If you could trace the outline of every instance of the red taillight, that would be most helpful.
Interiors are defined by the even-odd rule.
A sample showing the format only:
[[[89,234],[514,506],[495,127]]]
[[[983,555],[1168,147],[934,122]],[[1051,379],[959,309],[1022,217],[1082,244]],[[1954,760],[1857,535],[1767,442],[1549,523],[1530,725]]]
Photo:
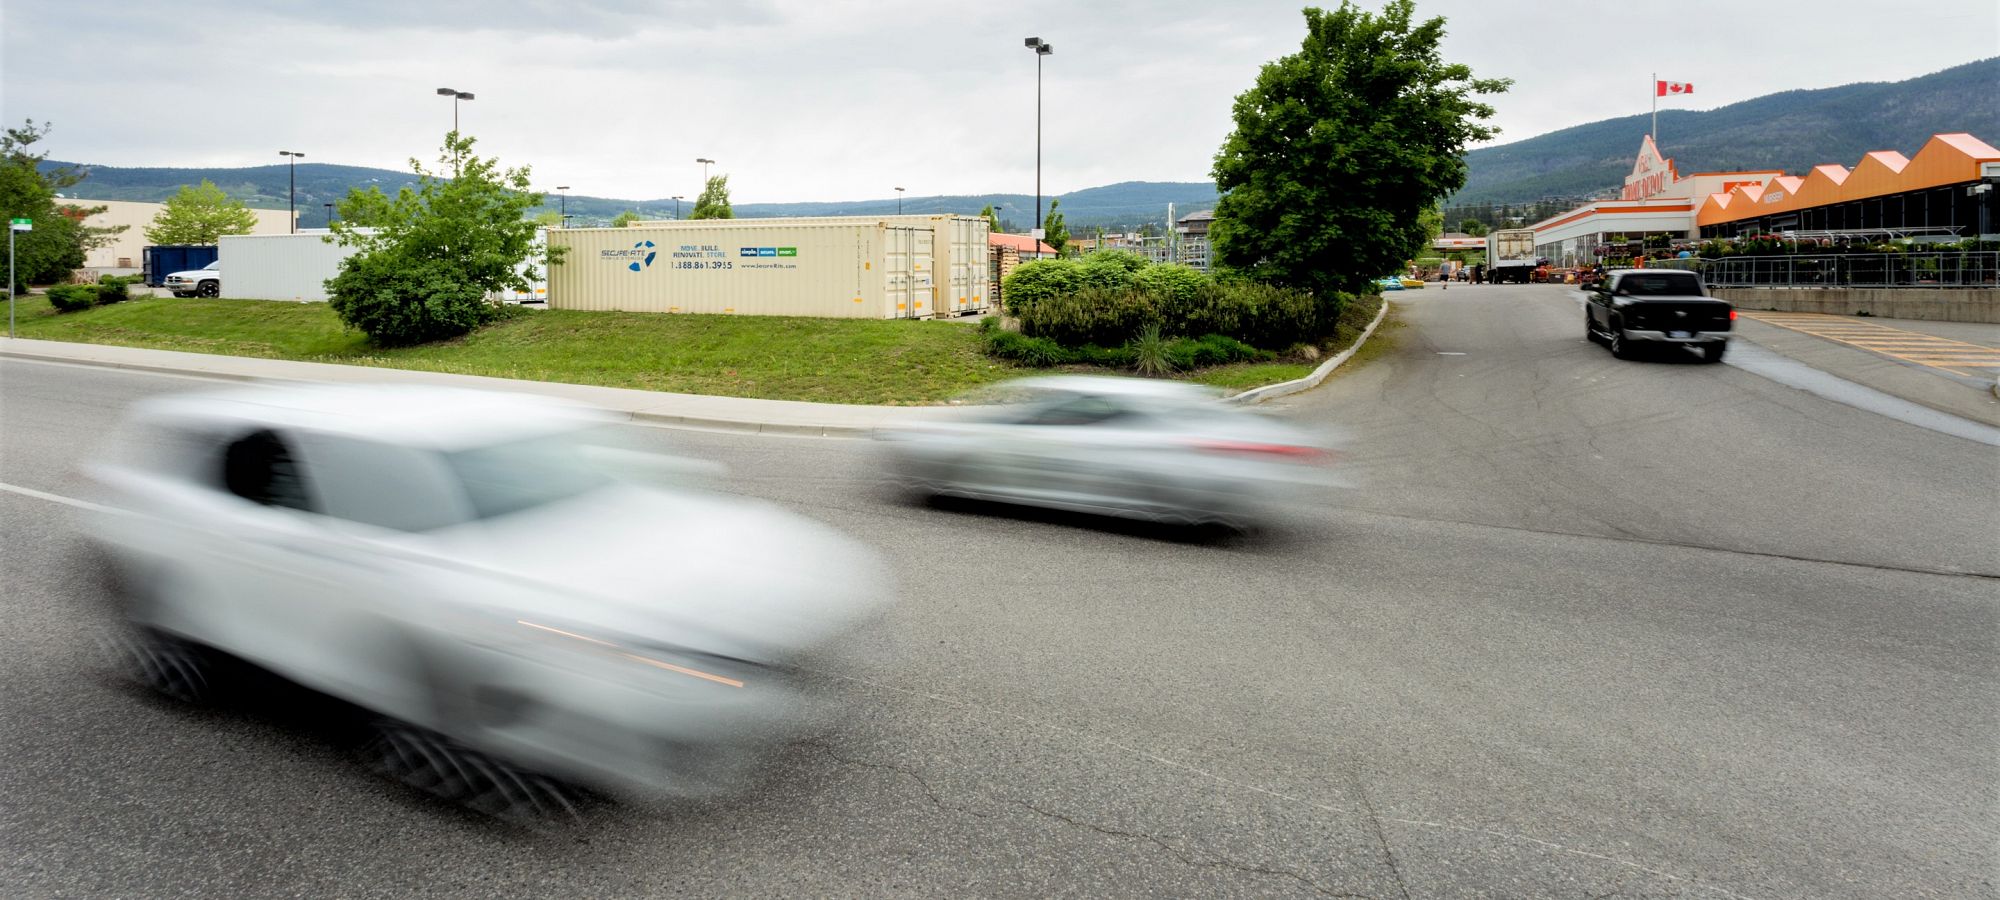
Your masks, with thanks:
[[[1254,442],[1214,440],[1195,442],[1196,449],[1209,452],[1280,457],[1299,462],[1332,462],[1333,456],[1330,452],[1315,447]]]
[[[1733,321],[1737,320],[1738,316],[1736,311],[1732,309],[1729,313],[1729,320]]]

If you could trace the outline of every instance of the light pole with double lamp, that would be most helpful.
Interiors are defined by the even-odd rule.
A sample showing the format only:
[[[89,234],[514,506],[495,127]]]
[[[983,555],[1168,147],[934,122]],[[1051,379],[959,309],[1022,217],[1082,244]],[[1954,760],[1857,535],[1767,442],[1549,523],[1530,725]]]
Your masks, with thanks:
[[[462,100],[469,101],[476,99],[472,92],[465,92],[446,87],[441,87],[436,90],[436,94],[440,96],[448,96],[453,98],[453,133],[459,132],[459,119],[458,102]]]
[[[1052,45],[1037,37],[1029,37],[1024,40],[1024,45],[1036,54],[1037,62],[1036,101],[1036,210],[1034,223],[1031,227],[1031,238],[1038,241],[1042,239],[1044,233],[1041,215],[1041,105],[1042,58],[1052,54]]]
[[[898,186],[893,189],[898,193],[897,202],[897,211],[898,215],[901,215],[903,210],[902,202],[905,189],[906,188]]]
[[[329,229],[333,222],[335,211],[335,204],[331,203],[325,203],[321,204],[326,208],[328,218],[327,221],[327,226]]]
[[[675,219],[679,220],[681,216],[681,202],[685,197],[682,195],[675,195],[671,197],[675,202]]]
[[[291,233],[296,233],[297,220],[296,203],[296,159],[304,157],[304,153],[285,150],[281,150],[279,154],[288,158],[288,165],[290,169],[290,185]]]

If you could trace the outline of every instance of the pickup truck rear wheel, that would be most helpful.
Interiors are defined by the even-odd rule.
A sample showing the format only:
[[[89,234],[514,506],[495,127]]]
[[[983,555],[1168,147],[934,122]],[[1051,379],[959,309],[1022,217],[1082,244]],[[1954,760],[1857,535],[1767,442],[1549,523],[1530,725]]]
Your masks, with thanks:
[[[1724,358],[1728,345],[1726,341],[1714,341],[1704,345],[1703,352],[1703,362],[1708,363],[1720,363]]]

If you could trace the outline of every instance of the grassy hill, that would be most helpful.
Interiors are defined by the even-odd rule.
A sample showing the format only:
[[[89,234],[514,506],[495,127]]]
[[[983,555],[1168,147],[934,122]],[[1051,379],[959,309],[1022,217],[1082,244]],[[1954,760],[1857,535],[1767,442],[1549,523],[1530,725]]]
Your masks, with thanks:
[[[2000,56],[1900,82],[1859,83],[1830,88],[1780,92],[1708,111],[1660,110],[1661,151],[1683,172],[1776,168],[1796,173],[1825,162],[1851,166],[1865,153],[1888,148],[1912,154],[1932,133],[1966,131],[1991,142],[2000,138]],[[1458,204],[1528,201],[1543,197],[1580,197],[1621,186],[1650,122],[1644,114],[1580,125],[1514,143],[1470,151],[1466,156],[1470,171],[1467,184],[1449,203]]]

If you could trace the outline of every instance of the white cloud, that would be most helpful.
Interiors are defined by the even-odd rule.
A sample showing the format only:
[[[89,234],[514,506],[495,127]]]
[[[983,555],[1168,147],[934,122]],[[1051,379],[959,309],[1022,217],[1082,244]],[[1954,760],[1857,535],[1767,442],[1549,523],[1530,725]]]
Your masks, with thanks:
[[[1202,180],[1229,125],[1229,104],[1265,62],[1295,49],[1303,29],[1293,2],[1156,2],[966,4],[832,0],[564,2],[309,2],[129,4],[94,12],[67,1],[13,0],[0,38],[7,117],[53,120],[56,157],[113,165],[242,165],[275,163],[278,149],[300,149],[313,161],[400,168],[408,156],[430,157],[452,113],[439,85],[476,93],[461,109],[465,129],[508,165],[532,164],[540,184],[571,184],[572,193],[651,199],[698,191],[697,155],[716,158],[741,202],[886,197],[897,184],[919,195],[1034,189],[1034,58],[1020,42],[1031,33],[1052,42],[1056,54],[1044,60],[1043,186],[1048,194],[1122,180]],[[1800,6],[1684,3],[1636,13],[1585,0],[1502,5],[1476,0],[1438,0],[1418,12],[1450,18],[1445,57],[1517,83],[1496,105],[1504,141],[1647,109],[1650,73],[1698,84],[1688,108],[1707,108],[1781,90],[1904,78],[1993,54],[2000,15],[1988,0],[1932,0],[1885,17],[1880,5],[1849,0]]]

